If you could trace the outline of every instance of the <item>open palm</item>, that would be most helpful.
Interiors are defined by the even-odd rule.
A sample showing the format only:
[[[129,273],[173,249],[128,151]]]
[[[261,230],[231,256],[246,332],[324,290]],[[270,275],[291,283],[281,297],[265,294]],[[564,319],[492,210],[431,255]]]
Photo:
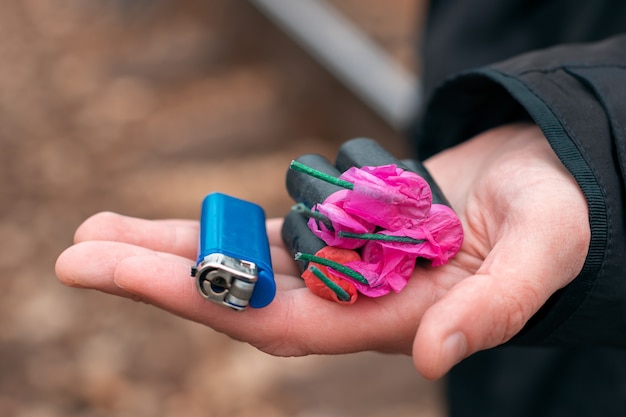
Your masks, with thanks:
[[[280,238],[281,219],[269,220],[267,224],[273,264],[278,290],[275,300],[265,308],[236,312],[208,302],[197,293],[190,270],[197,252],[198,222],[182,220],[143,220],[110,213],[101,213],[87,220],[76,232],[74,245],[58,258],[56,269],[59,280],[70,286],[92,288],[152,304],[185,318],[199,322],[274,355],[293,356],[315,353],[344,353],[367,350],[412,354],[418,371],[428,378],[438,378],[464,357],[479,350],[499,345],[514,336],[553,293],[569,283],[581,270],[589,243],[589,228],[586,202],[576,183],[560,163],[537,128],[531,125],[510,125],[489,131],[432,158],[426,164],[464,223],[465,240],[460,252],[450,263],[441,267],[418,266],[407,286],[401,293],[377,298],[360,297],[354,305],[342,306],[317,297],[304,287],[295,264]]]

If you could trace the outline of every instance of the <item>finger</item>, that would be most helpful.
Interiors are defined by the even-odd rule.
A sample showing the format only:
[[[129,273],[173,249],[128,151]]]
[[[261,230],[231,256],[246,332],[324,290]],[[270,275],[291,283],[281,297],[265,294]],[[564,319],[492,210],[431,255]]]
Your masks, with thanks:
[[[269,242],[271,246],[276,246],[280,247],[284,246],[281,235],[281,229],[283,222],[283,218],[272,218],[267,220],[266,225]]]
[[[421,305],[425,305],[431,291],[418,288],[411,295],[406,292],[389,296],[377,301],[364,298],[348,308],[317,297],[305,288],[278,292],[274,301],[263,309],[249,309],[244,312],[236,312],[203,300],[195,289],[195,283],[183,267],[148,256],[134,256],[121,260],[115,272],[116,285],[139,298],[185,318],[205,324],[236,339],[248,342],[268,353],[283,356],[297,356],[313,353],[345,353],[371,349],[409,353]],[[427,280],[416,281],[417,286],[427,285]],[[279,275],[276,279],[292,278]]]
[[[76,243],[93,240],[123,242],[161,252],[171,253],[191,259],[196,257],[198,241],[198,222],[183,220],[147,220],[125,216],[110,212],[103,212],[95,215],[86,220],[77,230],[74,239]]]
[[[148,256],[184,265],[189,271],[190,261],[184,258],[165,253],[158,253],[145,248],[125,243],[116,242],[87,241],[75,245],[65,250],[58,258],[55,265],[55,271],[58,278],[64,284],[72,287],[96,289],[111,294],[130,298],[134,298],[133,294],[127,292],[117,286],[114,281],[115,272],[121,259],[137,256]]]
[[[447,294],[425,312],[417,332],[413,348],[414,361],[417,369],[427,378],[435,379],[442,376],[462,359],[478,351],[502,344],[518,333],[553,293],[573,279],[578,272],[569,260],[578,257],[580,248],[575,245],[568,248],[558,239],[535,229],[535,233],[522,235],[511,233],[497,243],[477,273],[454,286]]]
[[[125,216],[110,212],[103,212],[95,215],[86,220],[78,229],[75,234],[75,242],[94,241],[108,241],[123,242],[153,250],[159,252],[170,253],[194,260],[197,255],[199,225],[197,221],[177,219],[165,220],[147,220]],[[280,236],[280,228],[282,224],[282,219],[269,219],[267,223],[268,234],[271,246],[271,254],[275,271],[282,274],[299,275],[296,264],[291,256],[285,249]]]

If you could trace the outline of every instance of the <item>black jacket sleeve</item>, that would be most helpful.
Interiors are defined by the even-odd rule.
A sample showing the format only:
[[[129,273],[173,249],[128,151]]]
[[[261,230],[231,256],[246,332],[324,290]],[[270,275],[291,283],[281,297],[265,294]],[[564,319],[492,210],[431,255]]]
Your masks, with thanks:
[[[591,231],[591,243],[582,272],[571,284],[553,296],[511,343],[550,345],[589,345],[626,347],[626,231],[625,227],[626,163],[626,36],[617,36],[597,43],[564,45],[525,54],[497,64],[465,72],[450,79],[436,90],[424,114],[420,137],[431,139],[419,141],[418,155],[423,157],[456,144],[492,127],[529,118],[539,126],[557,155],[579,184],[588,202]]]

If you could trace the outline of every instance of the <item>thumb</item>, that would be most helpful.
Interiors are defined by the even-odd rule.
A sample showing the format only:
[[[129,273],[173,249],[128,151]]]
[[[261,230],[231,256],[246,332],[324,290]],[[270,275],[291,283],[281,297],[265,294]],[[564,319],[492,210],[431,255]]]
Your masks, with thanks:
[[[555,249],[535,236],[535,238],[502,240],[496,244],[477,273],[461,281],[425,312],[421,320],[413,345],[413,357],[416,368],[425,377],[431,379],[440,378],[462,359],[478,351],[502,344],[514,336],[548,299],[553,293],[573,279],[578,271],[573,271],[571,259],[562,252],[560,256],[553,256]]]

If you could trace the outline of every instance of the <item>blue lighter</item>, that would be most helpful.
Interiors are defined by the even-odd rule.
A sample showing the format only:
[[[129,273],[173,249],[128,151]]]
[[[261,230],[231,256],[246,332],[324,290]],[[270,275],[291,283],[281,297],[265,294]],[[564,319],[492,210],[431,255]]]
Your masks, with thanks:
[[[243,310],[248,306],[255,308],[265,307],[273,300],[276,290],[265,223],[265,214],[262,208],[256,204],[219,193],[211,193],[204,198],[201,211],[199,248],[196,266],[192,268],[191,275],[196,278],[196,286],[201,295],[208,300],[224,305],[236,310]]]

